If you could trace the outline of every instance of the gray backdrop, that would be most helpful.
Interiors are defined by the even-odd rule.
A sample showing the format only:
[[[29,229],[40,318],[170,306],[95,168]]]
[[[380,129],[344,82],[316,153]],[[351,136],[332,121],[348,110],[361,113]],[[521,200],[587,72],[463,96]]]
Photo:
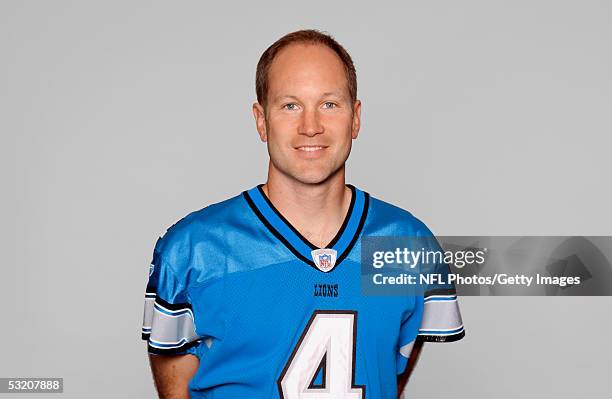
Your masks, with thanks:
[[[265,179],[267,153],[256,133],[250,110],[254,97],[254,70],[260,53],[283,33],[310,26],[332,32],[350,51],[358,68],[359,96],[363,102],[363,129],[349,161],[348,181],[377,196],[410,210],[441,235],[611,235],[610,145],[612,97],[611,3],[603,1],[527,1],[366,2],[288,2],[236,4],[183,1],[0,1],[0,109],[2,198],[1,215],[2,270],[0,293],[2,304],[0,376],[65,377],[65,398],[150,397],[154,394],[143,343],[139,339],[144,288],[152,249],[158,235],[186,213],[231,196]],[[427,346],[408,389],[409,397],[436,398],[451,395],[464,398],[574,398],[578,395],[603,396],[609,385],[609,360],[612,353],[610,298],[474,297],[461,299],[467,337],[458,343]]]

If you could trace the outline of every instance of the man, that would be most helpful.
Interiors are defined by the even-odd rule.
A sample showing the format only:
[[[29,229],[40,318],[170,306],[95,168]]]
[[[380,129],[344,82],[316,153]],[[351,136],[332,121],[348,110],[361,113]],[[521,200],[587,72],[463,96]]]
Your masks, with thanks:
[[[359,245],[362,236],[432,236],[428,229],[411,214],[369,196],[358,188],[345,184],[345,163],[360,129],[361,102],[357,99],[356,73],[350,55],[332,37],[311,29],[285,35],[264,52],[258,64],[256,78],[257,100],[252,109],[261,141],[266,142],[270,158],[267,182],[230,199],[192,213],[170,228],[156,244],[146,296],[143,338],[147,340],[154,380],[161,398],[372,398],[396,398],[404,383],[419,351],[418,343],[427,340],[439,342],[457,340],[465,335],[453,291],[430,298],[419,296],[374,297],[361,295]]]

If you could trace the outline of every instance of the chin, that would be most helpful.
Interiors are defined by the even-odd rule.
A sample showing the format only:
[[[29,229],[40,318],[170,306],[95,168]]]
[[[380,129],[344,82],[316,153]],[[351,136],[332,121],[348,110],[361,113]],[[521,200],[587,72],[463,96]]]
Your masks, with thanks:
[[[324,183],[331,178],[341,169],[344,164],[337,165],[336,163],[328,162],[322,162],[294,163],[292,166],[290,163],[276,162],[272,161],[275,170],[288,177],[303,184],[315,185]]]
[[[304,184],[320,184],[325,182],[331,178],[335,174],[336,170],[323,170],[319,169],[317,170],[309,170],[305,171],[303,170],[296,173],[291,174],[293,178],[300,182]]]
[[[329,176],[324,177],[314,176],[298,176],[294,178],[300,182],[300,183],[307,184],[311,184],[313,185],[320,184],[326,181]]]

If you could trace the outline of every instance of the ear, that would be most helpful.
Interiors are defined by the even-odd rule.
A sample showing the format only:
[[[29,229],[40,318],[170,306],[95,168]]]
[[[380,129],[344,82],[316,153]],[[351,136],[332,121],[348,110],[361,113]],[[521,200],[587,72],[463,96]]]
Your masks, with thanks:
[[[265,117],[265,111],[262,105],[257,102],[252,105],[253,114],[255,119],[257,131],[258,130],[261,141],[267,142],[267,129]]]
[[[352,139],[357,139],[360,128],[361,110],[361,102],[360,100],[356,100],[353,106],[353,112],[352,133]]]

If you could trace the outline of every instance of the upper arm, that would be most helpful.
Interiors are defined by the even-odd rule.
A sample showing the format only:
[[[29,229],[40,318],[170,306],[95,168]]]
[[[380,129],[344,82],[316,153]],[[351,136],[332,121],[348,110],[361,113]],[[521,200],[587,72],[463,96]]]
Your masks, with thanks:
[[[160,398],[188,398],[188,384],[197,371],[199,364],[198,346],[201,340],[196,331],[194,315],[189,294],[186,288],[187,283],[178,278],[171,261],[180,262],[170,251],[161,237],[156,244],[152,261],[146,290],[142,333],[142,337],[147,343],[151,369]]]
[[[150,364],[156,387],[160,399],[185,399],[189,398],[188,384],[191,379],[196,373],[199,366],[199,359],[193,355],[157,355],[149,354]]]

